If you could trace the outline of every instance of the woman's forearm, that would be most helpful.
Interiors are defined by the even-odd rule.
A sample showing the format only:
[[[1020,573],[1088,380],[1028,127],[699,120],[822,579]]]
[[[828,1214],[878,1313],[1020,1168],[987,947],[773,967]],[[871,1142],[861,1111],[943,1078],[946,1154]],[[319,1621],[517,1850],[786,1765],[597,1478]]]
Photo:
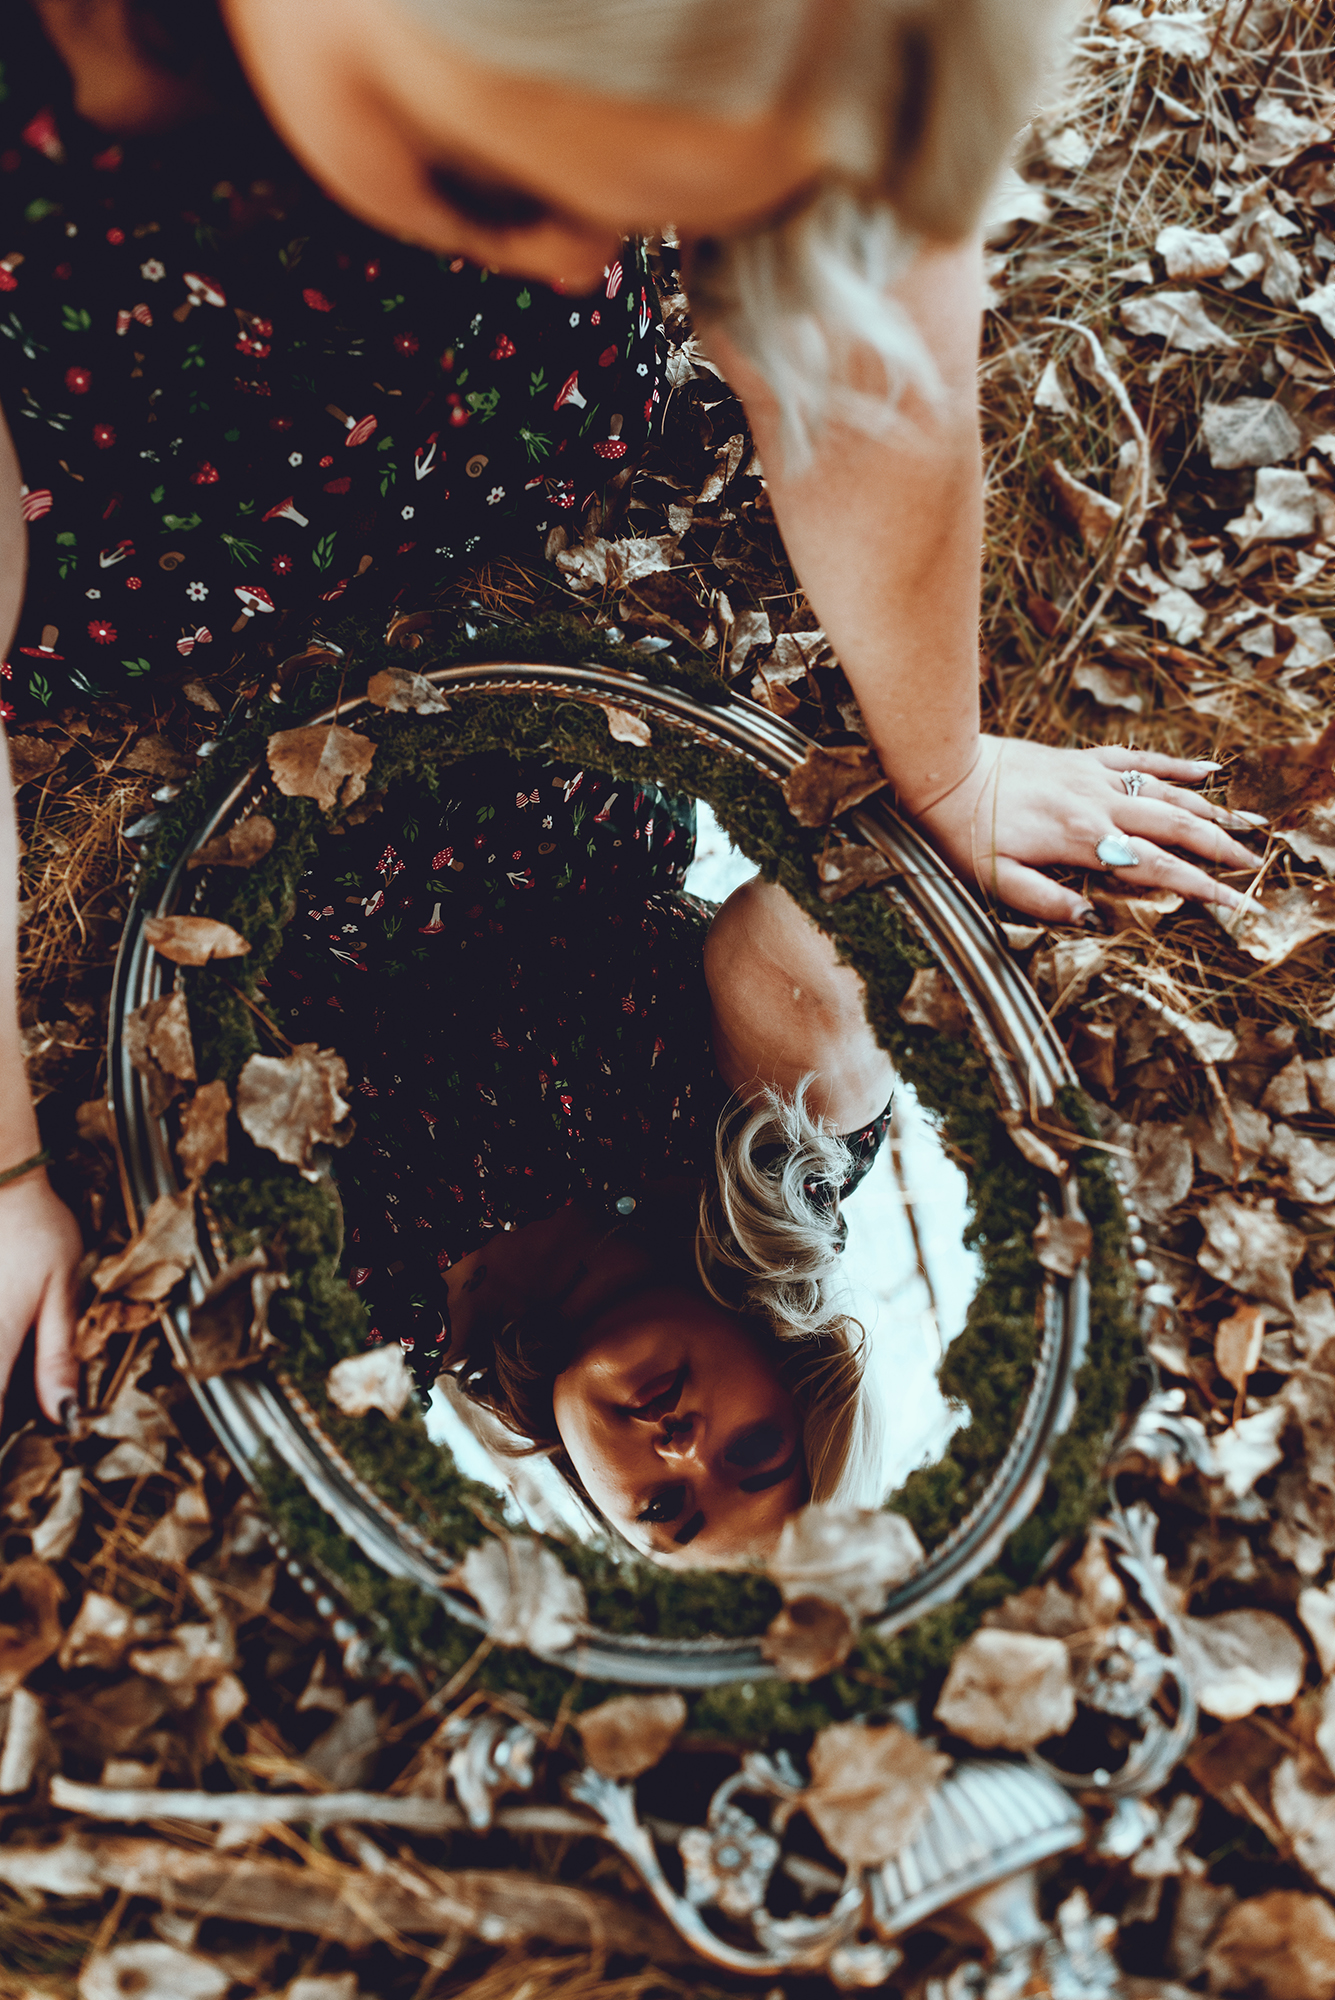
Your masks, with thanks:
[[[0,721],[0,1173],[36,1152],[40,1143],[25,1072],[17,1005],[18,842],[7,741]],[[25,563],[25,547],[18,462],[8,432],[0,415],[0,660],[7,656],[21,604]]]

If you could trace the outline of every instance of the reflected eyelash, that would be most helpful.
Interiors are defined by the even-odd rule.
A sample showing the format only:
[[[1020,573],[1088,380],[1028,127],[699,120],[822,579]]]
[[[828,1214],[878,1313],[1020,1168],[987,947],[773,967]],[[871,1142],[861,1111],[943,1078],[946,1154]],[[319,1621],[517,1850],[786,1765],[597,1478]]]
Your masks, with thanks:
[[[769,1471],[756,1474],[739,1481],[739,1490],[749,1494],[758,1493],[782,1483],[797,1469],[801,1458],[800,1446],[796,1446],[781,1465]]]
[[[678,1518],[684,1505],[686,1488],[682,1484],[665,1489],[651,1500],[644,1510],[636,1516],[637,1522],[656,1525],[665,1525]],[[699,1529],[692,1529],[693,1534]]]
[[[697,1511],[674,1537],[674,1544],[678,1546],[684,1546],[694,1539],[705,1526],[705,1518],[702,1512]]]
[[[489,184],[475,180],[458,170],[443,166],[428,168],[428,177],[434,192],[463,218],[480,226],[504,230],[530,228],[549,218],[551,211],[547,203],[521,189],[503,184]]]

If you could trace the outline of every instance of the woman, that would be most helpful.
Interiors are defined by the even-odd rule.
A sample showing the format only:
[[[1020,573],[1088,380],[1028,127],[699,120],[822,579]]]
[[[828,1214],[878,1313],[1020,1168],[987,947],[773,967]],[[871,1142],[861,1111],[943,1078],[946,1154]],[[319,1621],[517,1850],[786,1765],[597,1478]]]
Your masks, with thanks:
[[[373,232],[570,295],[572,315],[602,311],[592,296],[621,260],[623,240],[675,223],[712,352],[744,400],[790,556],[854,687],[870,735],[901,801],[951,862],[987,894],[1050,923],[1091,917],[1086,899],[1043,874],[1046,864],[1117,868],[1126,879],[1233,906],[1238,895],[1190,858],[1242,870],[1252,858],[1222,830],[1228,817],[1183,788],[1205,774],[1191,763],[1111,749],[1077,752],[980,735],[977,645],[981,488],[975,373],[980,293],[977,217],[1008,141],[1026,114],[1046,32],[1047,0],[850,0],[838,9],[799,0],[270,0],[220,0],[226,40],[278,135],[331,199]],[[6,999],[0,1046],[0,1299],[0,1374],[35,1321],[39,1396],[50,1415],[74,1392],[69,1285],[78,1234],[42,1174],[16,1024]],[[115,0],[33,0],[42,30],[69,73],[77,107],[130,157],[139,135],[190,126],[208,107],[212,58],[183,51],[163,26],[183,10]],[[130,489],[97,479],[109,571],[145,528],[127,505],[152,509],[152,549],[202,508],[164,507],[147,479]],[[337,344],[310,335],[312,403],[350,443],[366,414],[321,393]],[[13,623],[22,571],[18,461],[6,465],[5,629]],[[29,264],[20,243],[0,255],[8,288],[46,295],[62,268],[46,239]],[[0,844],[0,986],[13,983],[14,835],[7,816]],[[9,427],[25,414],[24,376],[43,361],[18,335],[0,344]],[[203,260],[179,269],[181,326],[224,311]],[[264,553],[296,494],[250,492],[256,533],[233,538]],[[38,107],[6,157],[50,159],[68,144]],[[38,412],[19,442],[81,417],[81,363],[71,355],[66,399]],[[96,602],[86,625],[111,628],[124,673],[151,678],[152,654],[118,650],[127,633]],[[301,567],[313,596],[343,580],[338,543]],[[98,303],[126,320],[124,350],[153,302],[126,288]],[[85,148],[88,200],[101,203],[118,147]],[[48,195],[5,218],[10,232],[62,224]],[[29,637],[45,674],[71,621],[62,615]],[[262,208],[274,191],[264,175],[219,198]],[[121,445],[114,419],[87,423],[95,451]],[[248,308],[238,339],[263,347],[265,313]],[[254,595],[236,616],[246,638],[270,613]],[[140,465],[162,437],[141,402]],[[27,481],[34,548],[48,489]],[[107,249],[136,248],[146,216]],[[480,520],[492,491],[479,476],[473,509]],[[281,246],[290,262],[304,253],[299,234]],[[199,247],[216,240],[201,211]]]

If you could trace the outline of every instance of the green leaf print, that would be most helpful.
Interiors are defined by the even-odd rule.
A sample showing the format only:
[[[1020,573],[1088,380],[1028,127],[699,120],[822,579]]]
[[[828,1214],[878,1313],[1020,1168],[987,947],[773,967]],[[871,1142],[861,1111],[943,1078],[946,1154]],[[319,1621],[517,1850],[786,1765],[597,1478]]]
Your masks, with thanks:
[[[312,559],[316,567],[324,572],[332,566],[334,545],[337,535],[336,530],[317,541],[312,551]]]
[[[76,545],[77,539],[75,532],[69,529],[58,532],[55,538],[58,545],[66,547],[72,547]]]
[[[243,566],[247,566],[257,561],[260,553],[259,545],[235,537],[225,532],[220,537],[228,547],[234,559]]]
[[[253,499],[247,499],[237,503],[237,511],[239,515],[248,515],[254,512],[256,503]]]
[[[180,515],[169,512],[162,516],[163,525],[170,531],[177,533],[188,532],[200,526],[203,518],[198,514]]]
[[[530,373],[530,397],[536,397],[546,393],[548,386],[544,369],[540,367]]]
[[[387,313],[393,312],[404,303],[404,295],[400,294],[381,299],[382,309]]]
[[[526,311],[531,305],[531,295],[526,286],[517,296],[515,302],[517,309]]]
[[[140,678],[150,674],[152,670],[150,661],[142,656],[136,659],[124,659],[121,664],[130,678]]]
[[[150,498],[151,504],[160,506],[165,497],[165,485],[160,484],[151,491]]]
[[[44,707],[50,705],[52,698],[52,693],[50,684],[43,675],[33,673],[29,679],[29,690],[33,697]]]
[[[390,434],[381,439],[375,448],[379,452],[383,452],[393,447],[394,440],[392,434]]]
[[[39,196],[29,203],[25,211],[25,220],[31,223],[36,223],[61,212],[61,204]]]
[[[66,305],[62,309],[62,319],[65,330],[69,332],[88,332],[92,326],[91,313],[86,309]]]
[[[206,364],[202,348],[199,343],[191,343],[187,349],[186,355],[181,364],[182,369],[204,368]]]
[[[546,434],[521,427],[518,434],[525,447],[529,462],[538,462],[551,454],[553,440]]]
[[[385,497],[394,485],[397,474],[397,466],[395,461],[387,461],[381,466],[380,483],[380,489],[381,497]]]

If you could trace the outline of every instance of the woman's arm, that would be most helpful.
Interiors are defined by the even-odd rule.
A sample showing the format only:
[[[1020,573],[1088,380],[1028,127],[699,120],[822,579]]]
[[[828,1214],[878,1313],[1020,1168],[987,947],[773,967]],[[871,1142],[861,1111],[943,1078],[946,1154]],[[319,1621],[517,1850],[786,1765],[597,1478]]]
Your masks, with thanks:
[[[1255,858],[1219,830],[1231,818],[1180,787],[1201,780],[1202,768],[1184,761],[1118,750],[1075,751],[980,735],[978,645],[984,487],[977,407],[977,355],[981,314],[981,248],[971,245],[924,248],[895,291],[935,363],[943,391],[937,401],[910,387],[891,427],[878,437],[832,422],[817,442],[814,460],[799,472],[784,469],[777,404],[766,383],[723,337],[704,331],[720,365],[744,401],[788,553],[856,694],[870,737],[901,801],[955,867],[989,894],[1048,921],[1078,921],[1090,905],[1038,871],[1055,863],[1098,870],[1097,843],[1118,829],[1135,839],[1145,865],[1124,875],[1209,900],[1237,902],[1236,893],[1163,848],[1183,847],[1216,867],[1254,868]],[[852,365],[853,386],[877,392],[880,367],[868,357]],[[1118,773],[1134,766],[1152,779],[1137,799],[1128,798]]]
[[[73,1353],[72,1275],[83,1248],[77,1223],[49,1185],[45,1171],[38,1170],[0,1188],[0,1398],[28,1328],[37,1326],[36,1382],[41,1406],[56,1421],[67,1398],[77,1395],[78,1375]],[[18,843],[7,744],[0,722],[0,1174],[40,1151],[41,1141],[25,1073],[17,1005]],[[0,416],[0,659],[7,653],[22,600],[25,554],[18,462],[7,430]]]
[[[832,942],[779,886],[754,879],[735,890],[721,907],[705,940],[704,967],[711,1000],[714,1051],[719,1073],[730,1089],[744,1095],[759,1082],[791,1094],[806,1075],[817,1072],[808,1100],[813,1113],[844,1134],[859,1129],[883,1111],[893,1089],[893,1068],[866,1021],[862,980],[851,967],[838,961]]]

